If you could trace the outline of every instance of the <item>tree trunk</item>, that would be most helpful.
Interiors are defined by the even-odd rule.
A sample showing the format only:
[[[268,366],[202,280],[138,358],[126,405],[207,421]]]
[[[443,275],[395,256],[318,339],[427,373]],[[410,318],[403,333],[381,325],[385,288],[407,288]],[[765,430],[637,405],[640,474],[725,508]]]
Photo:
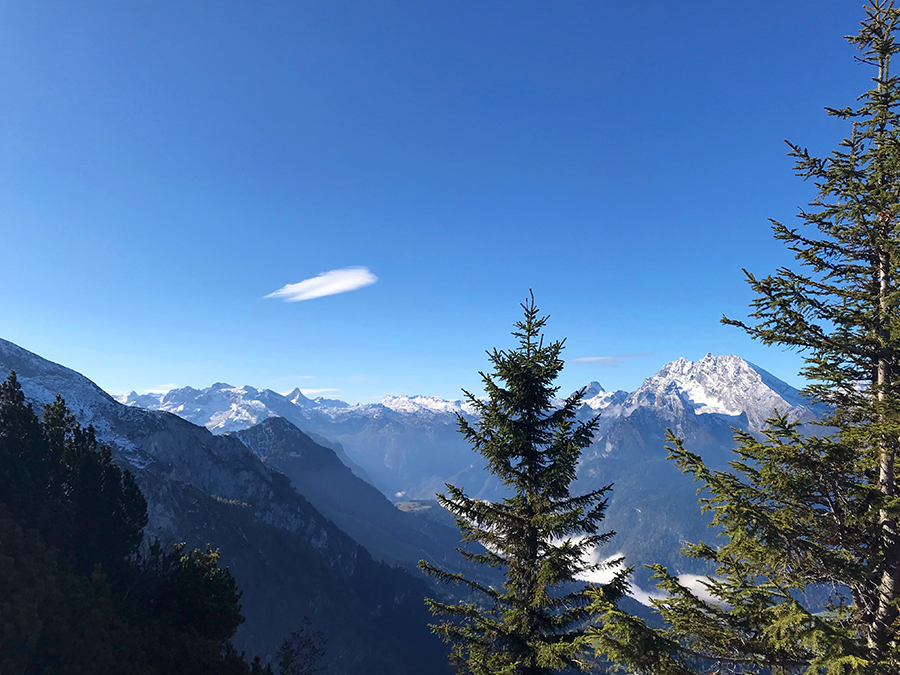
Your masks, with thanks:
[[[898,614],[894,602],[900,577],[900,565],[896,523],[886,509],[882,508],[879,513],[881,536],[882,573],[878,586],[877,605],[873,624],[870,628],[869,646],[882,653],[888,646],[888,630]],[[883,406],[892,384],[891,364],[885,353],[888,349],[889,331],[887,325],[889,313],[888,296],[890,289],[890,263],[888,253],[882,250],[879,254],[879,322],[878,331],[881,342],[881,354],[878,360],[876,381],[878,401],[881,407],[879,417],[882,424],[886,422]],[[890,499],[895,493],[895,448],[883,430],[879,443],[879,489],[884,499]],[[890,215],[881,214],[878,221],[887,220],[882,225],[890,228]]]

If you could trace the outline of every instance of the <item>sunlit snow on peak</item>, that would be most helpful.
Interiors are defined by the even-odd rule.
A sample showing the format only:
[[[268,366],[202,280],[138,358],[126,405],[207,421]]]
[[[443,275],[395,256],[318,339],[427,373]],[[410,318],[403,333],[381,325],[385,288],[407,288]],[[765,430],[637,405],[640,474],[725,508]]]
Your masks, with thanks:
[[[400,395],[398,396],[385,396],[381,401],[381,405],[396,412],[412,414],[419,414],[425,412],[454,415],[458,413],[472,415],[475,411],[473,406],[468,402],[464,402],[458,399],[454,400],[448,400],[430,396],[415,395],[411,396]]]
[[[640,388],[628,397],[623,410],[627,416],[638,408],[648,406],[675,414],[690,408],[696,415],[715,414],[736,417],[745,413],[752,430],[759,430],[775,410],[805,419],[813,416],[796,390],[760,368],[734,355],[716,356],[709,353],[696,362],[681,358],[667,364],[644,382]]]

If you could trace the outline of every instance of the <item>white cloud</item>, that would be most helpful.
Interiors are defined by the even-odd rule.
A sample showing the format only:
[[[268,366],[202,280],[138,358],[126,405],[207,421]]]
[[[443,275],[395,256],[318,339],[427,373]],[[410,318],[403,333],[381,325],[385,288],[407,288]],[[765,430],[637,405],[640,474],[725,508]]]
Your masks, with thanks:
[[[282,298],[287,302],[295,302],[342,293],[358,289],[375,283],[379,279],[365,267],[348,267],[321,273],[315,277],[292,284],[288,284],[281,288],[265,296],[265,298]]]
[[[619,365],[625,362],[644,357],[649,356],[652,352],[639,352],[635,353],[626,353],[611,355],[580,357],[566,360],[567,362],[576,363],[585,363],[596,364],[602,366],[611,367]]]
[[[583,564],[588,565],[600,565],[600,569],[595,569],[588,572],[583,572],[578,578],[592,583],[601,584],[606,584],[612,581],[615,576],[625,567],[624,562],[624,557],[622,553],[617,553],[611,556],[604,558],[599,555],[599,547],[595,547],[592,551],[586,552],[582,560]],[[572,537],[573,542],[584,538],[583,536]]]
[[[709,580],[706,576],[695,575],[691,574],[681,574],[676,577],[679,583],[693,593],[702,601],[722,607],[728,607],[725,603],[711,593],[708,586]],[[658,591],[647,591],[631,583],[628,595],[637,601],[649,607],[653,607],[651,600],[665,599],[666,595]]]
[[[301,393],[305,396],[322,393],[329,392],[337,392],[342,390],[338,388],[315,388],[313,389],[301,389]]]
[[[177,389],[179,385],[172,383],[167,384],[161,384],[149,389],[147,393],[164,394],[173,389]]]
[[[587,565],[600,564],[601,568],[583,573],[577,578],[596,584],[607,584],[620,572],[627,566],[623,554],[619,553],[605,558],[601,557],[598,546],[593,551],[587,552],[582,561]],[[677,578],[680,584],[689,589],[703,601],[722,606],[722,601],[711,594],[708,587],[709,578],[701,575],[687,574],[678,574]],[[665,594],[657,590],[649,591],[638,586],[634,582],[629,582],[629,589],[626,594],[645,606],[652,607],[652,600],[666,598]]]
[[[690,574],[680,574],[678,577],[679,583],[689,589],[699,598],[705,602],[720,605],[724,605],[723,601],[712,594],[709,588],[709,578],[705,576]]]

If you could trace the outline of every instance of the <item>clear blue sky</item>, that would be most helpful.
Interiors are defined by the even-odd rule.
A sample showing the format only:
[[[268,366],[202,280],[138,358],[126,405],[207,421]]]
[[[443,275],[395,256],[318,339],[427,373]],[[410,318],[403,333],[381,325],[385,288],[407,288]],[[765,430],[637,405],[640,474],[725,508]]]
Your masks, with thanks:
[[[11,0],[0,6],[0,336],[83,373],[113,393],[224,381],[277,389],[337,389],[332,395],[356,403],[399,392],[458,398],[460,387],[477,388],[486,348],[512,346],[509,330],[530,287],[551,318],[548,335],[568,338],[567,357],[618,357],[568,364],[560,382],[565,391],[596,379],[607,388],[633,389],[668,360],[734,352],[798,385],[799,356],[760,345],[718,322],[722,314],[743,318],[750,298],[740,267],[764,274],[791,259],[771,237],[767,217],[790,221],[812,195],[811,186],[793,177],[783,138],[827,154],[846,131],[822,107],[849,105],[869,84],[870,74],[841,36],[855,32],[863,13],[861,0],[655,1],[253,2],[36,2]],[[364,266],[378,281],[353,291],[296,302],[264,296],[320,274]]]

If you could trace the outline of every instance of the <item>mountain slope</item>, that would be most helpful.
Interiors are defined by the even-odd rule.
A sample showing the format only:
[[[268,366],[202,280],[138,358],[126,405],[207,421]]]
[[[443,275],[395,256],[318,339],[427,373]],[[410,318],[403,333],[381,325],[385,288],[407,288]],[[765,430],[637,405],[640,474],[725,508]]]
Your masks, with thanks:
[[[399,510],[376,489],[353,474],[330,449],[322,447],[284,418],[270,417],[260,424],[233,434],[268,464],[288,477],[296,489],[322,513],[379,559],[412,567],[423,558],[454,568],[459,558],[455,548],[461,545],[459,532],[454,527],[425,520]]]
[[[16,371],[27,398],[36,406],[49,402],[60,392],[82,424],[94,424],[99,439],[114,446],[114,461],[133,472],[148,502],[149,532],[167,544],[186,540],[190,546],[211,545],[222,548],[222,563],[230,567],[244,593],[242,603],[246,620],[234,642],[251,654],[272,655],[280,639],[297,628],[305,615],[329,637],[328,673],[394,673],[441,672],[445,666],[442,645],[427,632],[428,615],[421,600],[428,592],[426,585],[403,572],[373,561],[367,552],[299,495],[284,475],[268,467],[237,438],[217,436],[172,414],[131,408],[119,404],[88,379],[71,370],[45,360],[9,342],[0,340],[0,372]]]
[[[612,415],[601,417],[601,429],[593,444],[582,456],[578,471],[577,489],[585,491],[613,483],[606,525],[618,533],[611,545],[626,555],[630,564],[637,564],[636,577],[641,586],[647,583],[649,574],[641,565],[657,561],[680,573],[705,573],[707,569],[679,556],[679,551],[686,541],[714,543],[716,532],[708,529],[709,518],[700,514],[695,484],[666,459],[665,438],[667,428],[685,440],[685,447],[702,456],[710,467],[723,469],[732,458],[734,428],[758,433],[776,409],[801,422],[810,422],[825,412],[822,406],[809,406],[796,390],[764,370],[736,356],[707,356],[696,362],[680,359],[664,366],[624,399]]]

